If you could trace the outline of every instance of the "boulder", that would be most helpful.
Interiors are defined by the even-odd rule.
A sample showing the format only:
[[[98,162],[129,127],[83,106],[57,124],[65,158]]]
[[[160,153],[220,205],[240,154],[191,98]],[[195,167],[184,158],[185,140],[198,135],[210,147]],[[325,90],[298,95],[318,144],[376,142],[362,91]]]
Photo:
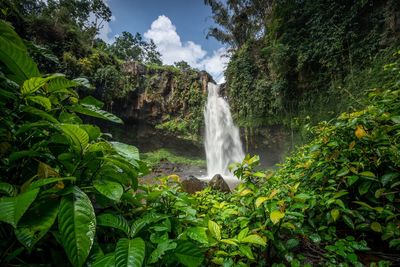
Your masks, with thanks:
[[[209,185],[212,189],[221,191],[222,192],[231,192],[229,187],[225,180],[223,178],[220,174],[217,174],[210,180]]]
[[[192,175],[191,174],[188,178],[188,179],[182,181],[181,183],[184,191],[191,194],[202,190],[208,185],[204,182],[197,178]]]

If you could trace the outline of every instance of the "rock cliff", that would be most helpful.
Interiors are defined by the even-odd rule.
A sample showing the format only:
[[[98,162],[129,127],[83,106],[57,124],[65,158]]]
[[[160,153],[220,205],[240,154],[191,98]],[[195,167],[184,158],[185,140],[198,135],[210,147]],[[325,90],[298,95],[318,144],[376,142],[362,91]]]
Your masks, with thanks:
[[[181,69],[171,66],[162,66],[146,65],[136,62],[129,62],[124,64],[123,71],[128,74],[133,81],[134,87],[124,98],[118,99],[114,99],[110,106],[110,110],[115,114],[122,118],[125,122],[140,121],[145,121],[167,131],[185,135],[198,135],[201,126],[203,122],[203,108],[207,95],[207,82],[214,82],[212,77],[206,71],[199,71],[192,69]]]

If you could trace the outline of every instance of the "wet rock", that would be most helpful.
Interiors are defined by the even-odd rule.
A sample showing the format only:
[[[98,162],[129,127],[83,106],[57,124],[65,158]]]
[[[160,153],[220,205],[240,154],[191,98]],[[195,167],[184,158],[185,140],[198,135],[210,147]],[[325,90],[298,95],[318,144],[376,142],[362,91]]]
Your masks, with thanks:
[[[199,191],[203,190],[207,185],[205,182],[200,180],[192,175],[191,174],[188,178],[188,179],[182,181],[181,183],[184,191],[188,193],[192,194]]]
[[[230,192],[230,189],[228,185],[221,175],[219,174],[217,174],[210,180],[209,185],[212,189],[221,191],[222,192]]]

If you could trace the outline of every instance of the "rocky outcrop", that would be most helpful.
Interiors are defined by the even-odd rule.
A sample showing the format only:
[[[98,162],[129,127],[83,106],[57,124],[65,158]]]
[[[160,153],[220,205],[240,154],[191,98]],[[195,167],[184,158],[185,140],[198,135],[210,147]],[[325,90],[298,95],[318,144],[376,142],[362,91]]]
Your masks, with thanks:
[[[126,62],[123,67],[123,71],[132,79],[134,86],[126,97],[114,100],[111,108],[113,113],[117,115],[126,121],[144,120],[152,124],[156,124],[168,120],[172,117],[184,117],[189,114],[196,116],[202,115],[197,111],[202,111],[202,106],[207,96],[207,82],[213,82],[212,78],[206,71],[199,71],[191,69],[187,70],[182,70],[172,66],[149,66],[136,62]]]
[[[221,175],[219,174],[217,174],[210,180],[209,185],[212,189],[217,190],[223,192],[231,192],[231,191],[228,185]]]
[[[184,191],[188,193],[192,194],[199,191],[203,190],[207,185],[207,183],[191,175],[190,175],[187,180],[183,180],[181,183]]]

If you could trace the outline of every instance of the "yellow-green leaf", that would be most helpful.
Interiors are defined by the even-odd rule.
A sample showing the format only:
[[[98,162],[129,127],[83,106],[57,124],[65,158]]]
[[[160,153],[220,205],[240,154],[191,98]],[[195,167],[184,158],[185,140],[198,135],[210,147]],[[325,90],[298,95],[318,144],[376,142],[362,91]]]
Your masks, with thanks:
[[[242,243],[249,243],[256,244],[264,246],[266,246],[266,240],[264,240],[261,236],[254,234],[246,237],[241,240]]]
[[[261,205],[267,200],[268,200],[268,197],[258,197],[255,202],[255,205],[257,208]]]
[[[270,213],[270,218],[273,223],[273,224],[277,224],[283,217],[284,219],[285,213],[282,212],[278,210],[276,210]]]
[[[335,221],[337,220],[340,214],[339,210],[337,209],[332,209],[334,210],[330,210],[332,211],[330,212],[333,219]]]
[[[221,240],[221,232],[220,227],[216,222],[209,220],[208,223],[208,228],[212,236],[216,238],[217,240]]]
[[[376,232],[382,232],[382,228],[380,224],[381,223],[376,222],[372,222],[370,226],[371,229]]]

